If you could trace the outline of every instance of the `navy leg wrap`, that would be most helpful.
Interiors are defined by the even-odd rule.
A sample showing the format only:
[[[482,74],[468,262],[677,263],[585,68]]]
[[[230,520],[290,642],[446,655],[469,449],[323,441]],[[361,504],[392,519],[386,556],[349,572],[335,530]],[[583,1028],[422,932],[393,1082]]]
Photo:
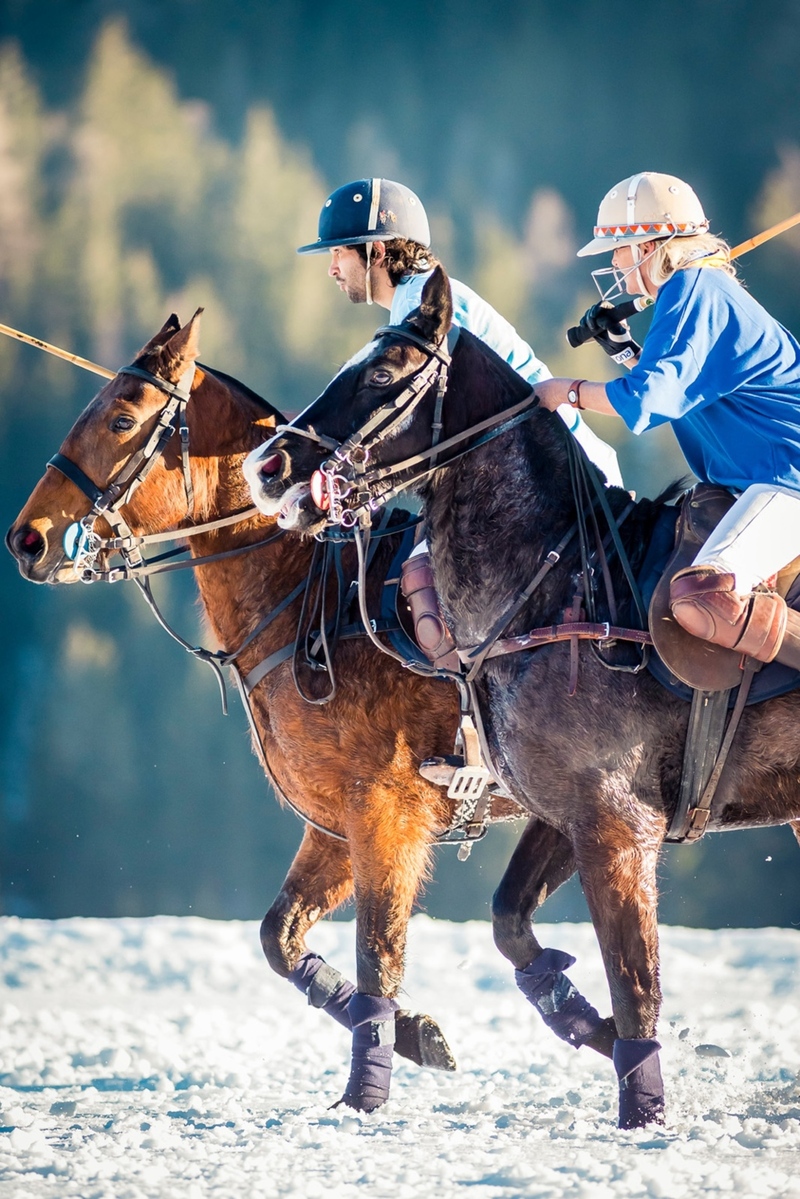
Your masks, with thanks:
[[[570,955],[556,949],[546,948],[534,961],[522,971],[515,971],[516,983],[525,996],[539,1011],[546,1025],[561,1039],[578,1048],[587,1041],[603,1022],[597,1011],[577,990],[563,972],[577,960]]]
[[[356,989],[354,985],[316,954],[309,952],[302,956],[288,978],[303,994],[307,995],[309,1004],[324,1011],[349,1030],[351,1029],[350,1017],[347,1010],[348,1004]]]
[[[356,992],[351,998],[348,1009],[353,1031],[352,1060],[350,1075],[342,1102],[356,1109],[369,1112],[381,1106],[389,1097],[395,1034],[395,1015],[398,1005],[394,1000]]]
[[[664,1090],[658,1053],[661,1047],[658,1041],[653,1039],[616,1039],[613,1048],[613,1061],[619,1080],[619,1128],[626,1129],[645,1127],[649,1123],[664,1124]]]

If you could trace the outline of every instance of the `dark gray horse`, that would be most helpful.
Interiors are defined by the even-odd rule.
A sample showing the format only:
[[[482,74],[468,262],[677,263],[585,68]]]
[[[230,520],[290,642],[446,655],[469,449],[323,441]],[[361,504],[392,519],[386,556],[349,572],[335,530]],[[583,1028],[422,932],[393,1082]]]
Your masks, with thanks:
[[[478,340],[462,331],[453,351],[443,405],[437,469],[429,471],[433,428],[437,423],[436,358],[442,354],[453,315],[448,280],[439,268],[426,284],[422,306],[398,329],[387,329],[335,377],[321,397],[295,423],[312,437],[287,432],[270,442],[260,467],[257,501],[291,528],[312,534],[324,528],[337,495],[323,486],[336,472],[318,473],[333,444],[348,443],[341,469],[357,464],[356,483],[342,504],[380,503],[397,483],[415,486],[424,503],[437,590],[456,643],[463,649],[479,646],[538,573],[543,580],[517,612],[503,635],[515,635],[556,622],[575,593],[582,566],[575,538],[563,545],[576,516],[567,433],[559,417],[534,407],[528,419],[466,453],[459,435],[525,403],[526,384]],[[612,1053],[620,1084],[620,1126],[632,1127],[663,1119],[663,1091],[655,1036],[660,1006],[656,871],[659,850],[677,801],[689,707],[664,690],[648,673],[607,669],[600,657],[610,652],[582,645],[578,689],[570,695],[570,647],[562,643],[485,660],[476,682],[492,754],[512,793],[551,831],[550,870],[559,851],[565,876],[577,866],[602,953],[618,1032]],[[800,817],[800,697],[796,692],[747,709],[713,803],[709,829],[718,830],[793,823]],[[525,891],[531,912],[542,898],[540,877],[530,871],[532,844],[523,839],[495,896],[493,917],[497,945],[517,969],[517,982],[535,1003],[545,989],[554,1022],[569,1016],[569,1005],[558,1000],[568,956],[540,947],[518,898]],[[622,529],[632,557],[642,554],[659,506],[643,500],[626,519]],[[606,497],[616,515],[630,505],[628,493],[610,488]],[[624,587],[619,559],[610,568],[618,588]],[[560,556],[548,572],[541,569],[558,546]],[[385,468],[419,458],[393,476]]]

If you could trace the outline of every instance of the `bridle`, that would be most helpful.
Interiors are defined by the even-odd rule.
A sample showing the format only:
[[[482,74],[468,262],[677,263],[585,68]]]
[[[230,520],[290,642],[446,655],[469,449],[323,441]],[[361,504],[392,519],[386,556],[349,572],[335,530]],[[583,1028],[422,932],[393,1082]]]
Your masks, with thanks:
[[[121,511],[164,453],[172,437],[177,433],[180,439],[182,470],[187,510],[185,519],[191,520],[194,507],[194,492],[190,464],[189,431],[186,414],[196,367],[194,362],[175,384],[134,364],[124,367],[116,373],[142,379],[167,395],[155,426],[147,440],[120,469],[103,490],[96,485],[80,467],[64,454],[58,452],[47,462],[75,484],[92,503],[91,511],[67,530],[65,541],[70,540],[73,552],[65,551],[81,581],[88,583],[100,581],[142,580],[153,574],[189,568],[244,552],[240,548],[194,558],[189,562],[163,562],[181,551],[172,551],[150,562],[144,560],[142,550],[148,546],[208,533],[258,515],[258,508],[252,506],[217,519],[172,530],[135,536]],[[99,556],[110,552],[119,553],[124,565],[104,569],[98,567]],[[96,532],[96,523],[102,516],[111,527],[115,536],[105,538]],[[254,549],[265,543],[259,542],[249,547]]]
[[[374,449],[390,437],[408,420],[431,390],[436,389],[435,408],[431,426],[431,449],[435,450],[441,438],[443,406],[453,351],[459,335],[456,326],[440,344],[428,341],[406,328],[395,326],[383,326],[376,331],[375,337],[397,336],[423,350],[427,357],[421,366],[410,378],[402,392],[376,409],[358,430],[333,450],[333,456],[321,465],[320,472],[324,479],[332,522],[348,528],[372,516],[377,509],[370,506],[370,488],[376,473],[368,467]],[[355,506],[343,502],[348,498],[355,501]]]
[[[189,431],[186,419],[186,411],[196,367],[193,362],[176,384],[138,366],[130,365],[120,369],[117,374],[136,377],[154,386],[166,395],[155,426],[146,441],[128,460],[103,490],[93,482],[77,464],[59,451],[47,462],[75,484],[92,503],[91,511],[78,523],[78,529],[74,530],[75,542],[74,566],[84,583],[98,579],[97,560],[102,551],[118,550],[130,566],[143,565],[141,546],[146,543],[144,538],[135,538],[121,511],[161,457],[176,431],[180,438],[182,467],[188,518],[193,514],[194,496],[189,457]],[[102,538],[95,530],[96,523],[102,516],[116,534],[113,538]]]
[[[358,526],[369,528],[376,514],[403,491],[436,471],[528,419],[539,402],[531,389],[519,402],[445,440],[441,441],[443,408],[452,356],[459,337],[459,328],[454,326],[440,344],[427,341],[405,326],[383,326],[376,331],[375,338],[390,336],[409,342],[422,349],[428,356],[400,394],[378,407],[356,431],[339,444],[311,429],[300,429],[293,425],[283,426],[277,435],[295,433],[334,451],[318,468],[319,490],[313,500],[324,499],[328,523],[348,529]],[[436,393],[429,448],[392,465],[371,465],[376,449],[406,423],[434,386]],[[395,479],[392,486],[374,496],[373,490],[377,483]],[[441,456],[452,450],[457,451],[442,462]]]
[[[195,567],[260,549],[283,536],[282,529],[263,539],[211,554],[194,556],[187,561],[164,561],[186,552],[185,548],[170,551],[146,562],[141,551],[149,545],[185,539],[242,522],[259,514],[258,508],[252,506],[213,520],[166,531],[134,536],[121,511],[164,453],[169,442],[176,433],[180,436],[182,469],[187,509],[186,519],[191,519],[194,506],[194,492],[190,469],[189,434],[186,413],[196,368],[193,362],[176,384],[136,365],[122,367],[117,373],[141,379],[157,388],[166,395],[155,426],[145,442],[128,460],[102,490],[73,460],[59,452],[47,462],[72,482],[93,503],[90,512],[68,529],[65,539],[73,532],[75,556],[64,550],[84,583],[134,581],[161,627],[188,652],[213,668],[219,682],[223,711],[228,712],[225,688],[220,667],[231,664],[280,611],[280,607],[268,615],[232,654],[209,650],[186,641],[169,623],[158,606],[150,588],[150,575]],[[98,556],[110,552],[118,552],[124,564],[104,570],[98,567]],[[96,532],[95,524],[102,516],[116,534],[106,539]]]
[[[318,468],[324,483],[330,523],[350,530],[357,524],[370,524],[375,513],[386,504],[388,497],[372,500],[370,486],[390,468],[370,469],[369,465],[374,449],[406,422],[433,388],[437,391],[431,427],[431,450],[427,452],[435,464],[439,452],[442,427],[442,412],[453,351],[459,336],[459,330],[455,325],[441,343],[430,342],[405,326],[383,326],[376,330],[374,339],[388,336],[399,337],[425,352],[426,359],[411,376],[401,392],[377,408],[357,431],[341,443],[318,433],[312,428],[304,429],[292,424],[280,426],[261,451],[264,457],[276,441],[288,435],[300,436],[334,453]]]

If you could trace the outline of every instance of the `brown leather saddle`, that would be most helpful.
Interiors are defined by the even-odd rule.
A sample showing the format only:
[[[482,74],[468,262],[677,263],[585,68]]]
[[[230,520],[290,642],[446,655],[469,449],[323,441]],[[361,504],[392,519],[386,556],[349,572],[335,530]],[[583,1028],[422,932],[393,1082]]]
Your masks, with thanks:
[[[707,692],[725,691],[738,686],[743,680],[744,655],[699,639],[686,632],[671,614],[669,604],[670,581],[677,571],[690,565],[713,530],[735,501],[733,495],[724,488],[706,484],[697,484],[684,498],[676,528],[675,545],[653,594],[649,610],[649,626],[655,649],[671,673],[691,688]],[[776,591],[785,596],[793,580],[800,572],[800,559],[796,559],[781,571],[777,580]]]

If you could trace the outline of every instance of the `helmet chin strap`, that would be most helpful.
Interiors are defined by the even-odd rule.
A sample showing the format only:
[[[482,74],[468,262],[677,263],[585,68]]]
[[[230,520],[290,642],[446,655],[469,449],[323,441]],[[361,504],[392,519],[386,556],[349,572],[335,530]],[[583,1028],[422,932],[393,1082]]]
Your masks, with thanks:
[[[366,302],[369,306],[373,304],[371,273],[372,262],[371,257],[374,242],[370,241],[365,244],[366,253],[367,257],[365,279]]]

